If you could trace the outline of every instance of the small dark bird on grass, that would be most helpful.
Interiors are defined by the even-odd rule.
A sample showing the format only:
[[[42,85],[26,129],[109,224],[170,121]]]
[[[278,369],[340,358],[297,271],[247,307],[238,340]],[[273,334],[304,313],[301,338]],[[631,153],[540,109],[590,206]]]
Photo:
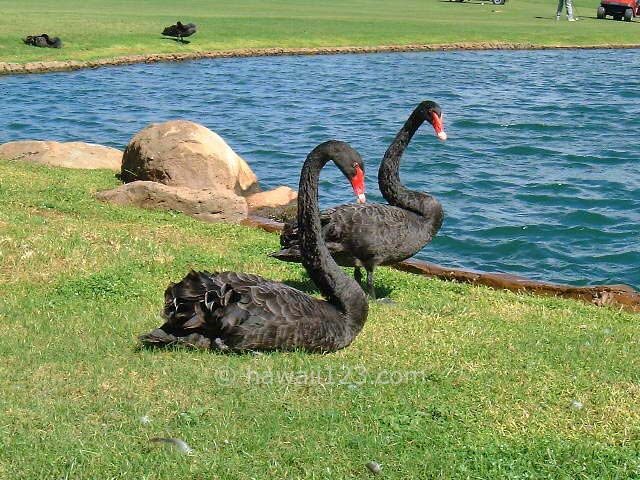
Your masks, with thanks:
[[[37,36],[28,36],[22,40],[25,44],[34,46],[38,47],[49,48],[62,48],[62,42],[59,37],[50,37],[45,33]]]
[[[176,37],[179,41],[183,43],[188,43],[183,40],[184,37],[188,37],[196,33],[196,25],[192,23],[186,24],[182,24],[179,20],[176,25],[172,25],[167,27],[163,30],[162,35],[173,37]]]
[[[34,36],[28,36],[22,40],[24,43],[30,45],[45,48],[62,48],[62,43],[59,37],[50,37],[45,33],[40,35]]]

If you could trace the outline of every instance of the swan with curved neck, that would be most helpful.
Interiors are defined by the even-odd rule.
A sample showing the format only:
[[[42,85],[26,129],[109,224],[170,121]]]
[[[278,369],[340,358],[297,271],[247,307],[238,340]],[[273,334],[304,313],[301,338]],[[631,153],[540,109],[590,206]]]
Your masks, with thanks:
[[[360,267],[366,268],[367,276],[367,285],[371,297],[375,299],[374,270],[376,266],[396,263],[412,256],[429,243],[440,228],[444,217],[442,205],[436,198],[427,193],[410,190],[400,183],[400,159],[416,131],[426,121],[432,125],[438,138],[444,141],[447,137],[443,128],[441,107],[433,101],[423,101],[415,108],[386,151],[378,173],[379,187],[384,198],[388,201],[389,205],[370,203],[362,205],[345,204],[324,211],[321,215],[322,233],[332,255],[340,265],[356,267],[355,274],[357,281],[361,281]],[[296,223],[285,224],[280,240],[282,249],[269,255],[282,260],[297,262],[301,261],[299,230]]]
[[[424,226],[433,227],[432,235],[440,229],[444,214],[440,202],[430,194],[408,189],[400,182],[400,161],[405,150],[419,127],[426,121],[432,124],[438,138],[445,141],[447,137],[442,124],[442,112],[440,106],[432,101],[424,101],[415,108],[386,151],[380,166],[378,174],[378,184],[383,197],[392,205],[411,211],[427,219],[434,219]]]
[[[362,168],[362,161],[358,153],[345,142],[329,141],[318,145],[308,156],[301,171],[298,202],[298,216],[302,262],[310,276],[327,300],[321,300],[281,283],[268,280],[256,275],[232,272],[209,273],[191,271],[180,283],[169,285],[165,293],[164,323],[161,327],[140,337],[142,344],[160,346],[170,344],[182,344],[196,347],[238,352],[249,350],[281,350],[334,351],[348,346],[361,330],[367,318],[368,306],[366,297],[356,282],[344,273],[332,258],[322,238],[318,202],[318,186],[320,170],[331,159],[352,182]]]

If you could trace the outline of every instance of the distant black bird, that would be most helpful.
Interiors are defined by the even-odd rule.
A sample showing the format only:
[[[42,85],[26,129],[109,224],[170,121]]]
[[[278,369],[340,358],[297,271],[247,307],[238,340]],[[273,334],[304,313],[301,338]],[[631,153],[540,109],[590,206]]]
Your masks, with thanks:
[[[36,36],[28,36],[22,41],[26,44],[38,47],[49,48],[62,48],[62,42],[59,37],[50,37],[46,33]]]
[[[167,27],[163,30],[162,35],[173,37],[176,37],[179,41],[184,43],[183,37],[188,37],[196,33],[196,24],[190,23],[185,25],[178,21],[177,24],[173,25]]]

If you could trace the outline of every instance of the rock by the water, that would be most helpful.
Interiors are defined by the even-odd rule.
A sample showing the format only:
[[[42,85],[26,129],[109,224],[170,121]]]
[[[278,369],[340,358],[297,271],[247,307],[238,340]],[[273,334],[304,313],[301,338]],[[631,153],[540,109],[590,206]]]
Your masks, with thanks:
[[[144,208],[177,211],[207,222],[224,222],[237,223],[247,217],[247,204],[245,199],[231,191],[223,188],[193,189],[185,187],[168,186],[160,183],[149,181],[137,181],[125,184],[114,189],[96,193],[98,200],[121,205],[132,205]]]
[[[126,148],[122,158],[121,178],[126,184],[113,190],[98,193],[97,198],[103,201],[119,204],[135,205],[143,208],[173,210],[207,221],[241,222],[250,213],[273,218],[294,218],[296,211],[296,192],[287,187],[279,187],[268,192],[261,192],[256,176],[245,161],[230,148],[220,136],[205,127],[189,121],[178,120],[151,124],[134,136]]]
[[[286,186],[281,186],[271,190],[250,195],[246,197],[250,214],[284,222],[296,219],[297,215],[297,192]]]
[[[253,210],[265,207],[279,207],[288,205],[297,200],[297,192],[286,186],[281,186],[271,190],[248,195],[246,198],[249,208],[249,210]]]
[[[226,188],[237,194],[246,195],[260,191],[257,178],[246,162],[231,149],[220,136],[203,126],[189,121],[178,120],[161,123],[151,124],[134,136],[126,148],[123,157],[121,177],[125,183],[142,180],[152,181],[175,187],[187,187],[196,189],[219,188]]]
[[[122,151],[113,148],[100,145],[80,142],[67,142],[63,143],[52,141],[16,141],[0,145],[0,159],[11,160],[22,160],[52,166],[83,169],[108,169],[117,171],[121,169]]]

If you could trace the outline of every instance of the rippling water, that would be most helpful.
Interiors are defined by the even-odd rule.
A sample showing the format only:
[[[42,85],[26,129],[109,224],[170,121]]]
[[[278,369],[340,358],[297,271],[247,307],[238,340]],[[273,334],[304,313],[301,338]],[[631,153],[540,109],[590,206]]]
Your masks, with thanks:
[[[205,60],[171,64],[141,65],[74,72],[0,78],[0,96],[6,112],[0,119],[0,142],[24,139],[78,140],[123,148],[135,133],[149,123],[180,118],[202,123],[224,137],[230,145],[250,163],[265,188],[284,184],[296,188],[301,162],[314,145],[331,137],[348,141],[362,153],[367,162],[368,199],[378,201],[376,171],[385,149],[419,100],[435,99],[442,105],[449,141],[439,144],[429,126],[419,131],[403,158],[402,179],[411,188],[432,192],[440,198],[448,215],[438,236],[418,257],[446,265],[513,273],[533,278],[578,284],[625,283],[640,288],[640,162],[637,151],[640,104],[636,99],[640,82],[640,56],[638,51],[567,51],[515,52],[451,52]],[[323,206],[354,200],[348,184],[332,169],[326,169],[322,177]]]

